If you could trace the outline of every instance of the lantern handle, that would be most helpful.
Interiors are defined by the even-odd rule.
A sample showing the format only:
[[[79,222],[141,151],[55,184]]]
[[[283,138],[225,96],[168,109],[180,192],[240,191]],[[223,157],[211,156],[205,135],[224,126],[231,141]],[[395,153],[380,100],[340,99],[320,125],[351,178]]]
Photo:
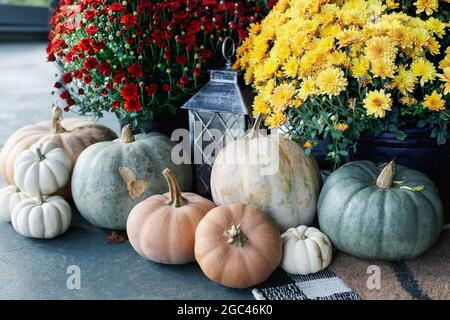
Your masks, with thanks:
[[[232,64],[231,59],[235,54],[236,49],[235,44],[235,43],[232,37],[228,36],[226,36],[222,44],[222,54],[224,58],[226,61],[226,67],[227,69],[231,69]],[[230,40],[232,45],[231,49],[232,49],[230,54],[227,54],[226,50],[227,46],[227,43],[230,42]]]

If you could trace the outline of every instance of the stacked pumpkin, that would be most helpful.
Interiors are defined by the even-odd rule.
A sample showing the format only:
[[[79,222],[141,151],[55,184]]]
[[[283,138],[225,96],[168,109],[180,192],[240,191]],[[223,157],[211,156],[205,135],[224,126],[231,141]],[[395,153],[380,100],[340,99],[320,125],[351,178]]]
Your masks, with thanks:
[[[116,136],[110,129],[82,119],[66,119],[61,121],[61,109],[54,107],[52,121],[26,126],[15,132],[7,141],[0,154],[0,173],[9,185],[0,190],[0,218],[12,223],[15,230],[20,234],[27,237],[48,239],[53,238],[65,232],[71,224],[71,208],[69,204],[62,196],[69,200],[71,199],[70,182],[73,166],[81,152],[88,146],[99,141],[112,139]]]

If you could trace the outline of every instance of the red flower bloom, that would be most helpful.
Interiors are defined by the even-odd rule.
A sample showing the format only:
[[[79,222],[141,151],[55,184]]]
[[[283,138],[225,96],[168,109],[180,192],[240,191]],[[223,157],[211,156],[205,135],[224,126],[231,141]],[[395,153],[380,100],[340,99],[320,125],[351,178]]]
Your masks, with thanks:
[[[139,21],[138,17],[132,14],[127,14],[123,16],[120,21],[126,28],[130,28],[133,26],[137,26],[139,25]]]
[[[75,100],[71,98],[68,98],[66,102],[67,102],[67,104],[69,107],[75,104]]]
[[[162,85],[162,89],[164,92],[168,92],[172,89],[171,88],[170,84],[165,83],[165,84]]]
[[[92,80],[92,77],[89,75],[85,75],[83,78],[83,80],[85,84],[89,84]]]
[[[195,77],[199,77],[201,75],[201,71],[200,68],[195,68],[193,72],[193,74]]]
[[[73,78],[71,73],[70,72],[66,72],[66,74],[65,72],[62,78],[63,82],[67,84],[71,82]]]
[[[109,9],[114,12],[124,12],[125,10],[124,6],[120,3],[113,3],[109,5]]]
[[[54,85],[54,86],[56,89],[60,89],[62,86],[63,85],[59,82],[56,82]]]
[[[65,100],[69,99],[70,98],[71,98],[70,92],[68,90],[64,90],[60,95],[61,98]]]
[[[126,84],[121,90],[121,96],[125,99],[133,99],[137,97],[138,95],[138,86],[134,83],[128,83],[130,84]]]
[[[112,108],[114,109],[120,107],[120,101],[118,100],[114,101],[112,104]]]
[[[147,86],[146,89],[148,96],[151,96],[156,92],[157,88],[156,84],[151,84]]]
[[[137,98],[135,98],[128,100],[125,101],[125,105],[124,106],[126,111],[132,111],[137,112],[141,110],[141,103],[139,99],[139,98],[135,97]]]
[[[91,57],[87,57],[84,63],[84,67],[88,70],[90,70],[94,69],[98,66],[98,62],[96,58]]]
[[[101,91],[101,95],[106,96],[108,94],[108,90],[106,89],[102,89]]]
[[[111,68],[110,63],[105,61],[101,64],[100,65],[98,69],[100,73],[101,73],[105,76],[109,76],[111,73]]]
[[[98,26],[94,25],[90,25],[92,26],[88,26],[85,30],[88,35],[91,36],[95,35],[98,31]]]
[[[96,14],[95,10],[88,10],[84,12],[83,17],[90,22],[93,22],[96,16]]]
[[[182,65],[186,65],[188,62],[188,58],[186,56],[182,55],[183,56],[177,56],[176,59],[176,63]]]
[[[82,95],[83,93],[84,95],[84,89],[83,88],[79,88],[78,90],[78,94]]]
[[[142,67],[141,65],[134,63],[127,69],[131,77],[134,78],[142,77],[143,76]]]

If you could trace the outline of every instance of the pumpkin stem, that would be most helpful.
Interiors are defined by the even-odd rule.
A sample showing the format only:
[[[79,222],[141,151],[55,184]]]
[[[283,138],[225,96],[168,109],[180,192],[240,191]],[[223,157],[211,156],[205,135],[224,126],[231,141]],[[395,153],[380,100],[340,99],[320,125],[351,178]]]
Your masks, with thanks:
[[[380,188],[385,189],[387,189],[391,187],[393,183],[393,179],[395,174],[395,162],[393,159],[389,164],[385,166],[379,175],[376,181],[376,185]]]
[[[53,105],[52,114],[52,124],[51,133],[58,133],[56,134],[62,133],[67,131],[66,129],[62,127],[60,120],[62,116],[62,109],[55,105]]]
[[[259,128],[261,124],[263,116],[263,114],[261,113],[259,113],[256,118],[253,126],[249,133],[245,136],[249,139],[252,139],[258,137],[260,133]]]
[[[172,171],[171,169],[167,168],[165,169],[164,169],[162,173],[166,180],[169,187],[170,196],[170,200],[167,204],[172,206],[176,208],[179,207],[186,205],[189,201],[183,197],[180,188],[179,184],[176,177]]]
[[[21,189],[20,188],[16,186],[15,192],[18,193],[22,192],[21,191]]]
[[[39,191],[37,196],[38,204],[39,205],[41,205],[45,203],[45,200],[41,192]]]
[[[37,162],[41,162],[41,161],[45,160],[45,156],[42,153],[41,149],[38,146],[35,150],[35,158]]]
[[[132,125],[128,124],[123,127],[121,134],[120,142],[124,144],[134,142],[135,140],[135,138],[131,130],[131,126]]]
[[[248,239],[244,233],[240,230],[241,224],[238,225],[232,224],[230,228],[231,229],[225,230],[223,234],[226,239],[227,243],[235,245],[239,247],[243,247],[244,244]]]

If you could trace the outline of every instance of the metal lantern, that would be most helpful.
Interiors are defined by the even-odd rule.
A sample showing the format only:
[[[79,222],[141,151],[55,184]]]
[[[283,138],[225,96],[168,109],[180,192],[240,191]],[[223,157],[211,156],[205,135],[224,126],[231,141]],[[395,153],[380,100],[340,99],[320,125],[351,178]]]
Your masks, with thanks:
[[[250,88],[244,85],[239,72],[232,70],[231,60],[235,52],[235,46],[232,38],[228,37],[223,40],[222,53],[227,62],[224,69],[216,70],[210,70],[210,81],[188,101],[181,107],[189,110],[189,127],[190,133],[191,155],[195,169],[196,183],[196,192],[203,196],[211,198],[210,179],[212,166],[219,150],[228,142],[243,136],[250,127],[252,120],[250,107],[254,98]],[[232,42],[232,49],[230,54],[226,55],[226,46],[228,42]]]

